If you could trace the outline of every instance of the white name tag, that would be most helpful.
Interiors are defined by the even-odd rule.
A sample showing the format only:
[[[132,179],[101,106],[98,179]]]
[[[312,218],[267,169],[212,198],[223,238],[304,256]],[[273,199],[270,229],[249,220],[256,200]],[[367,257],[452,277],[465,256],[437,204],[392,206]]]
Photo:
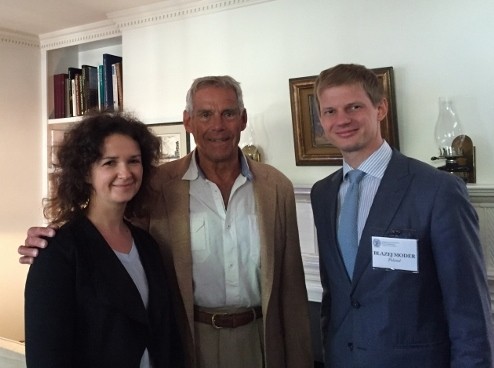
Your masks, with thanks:
[[[387,237],[376,237],[372,236],[372,264],[374,268],[381,268],[393,270],[401,270],[405,271],[418,272],[418,244],[416,239],[391,238]]]

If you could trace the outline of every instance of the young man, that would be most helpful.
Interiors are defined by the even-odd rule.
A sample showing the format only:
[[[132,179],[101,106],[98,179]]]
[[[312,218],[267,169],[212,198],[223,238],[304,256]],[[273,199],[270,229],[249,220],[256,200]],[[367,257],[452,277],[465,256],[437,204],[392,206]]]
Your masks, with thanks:
[[[392,149],[381,137],[380,124],[387,112],[387,102],[376,76],[362,65],[336,65],[321,72],[315,84],[320,120],[327,139],[341,150],[344,162],[342,169],[313,185],[311,197],[319,245],[321,278],[323,286],[322,325],[325,367],[337,368],[358,367],[402,368],[413,367],[447,368],[454,367],[491,367],[493,347],[490,300],[478,231],[478,220],[475,210],[470,203],[464,183],[454,176],[407,157]],[[356,183],[357,207],[355,222],[347,229],[350,198],[352,172],[361,172],[361,184]]]
[[[176,298],[185,314],[181,324],[191,366],[203,368],[293,368],[308,368],[313,366],[311,348],[308,303],[299,243],[293,186],[287,178],[276,169],[246,158],[238,147],[240,135],[247,125],[247,116],[239,83],[229,76],[199,78],[194,81],[188,93],[183,119],[186,130],[194,136],[196,150],[184,158],[161,166],[155,180],[158,197],[153,206],[147,227],[160,246],[167,269],[174,270],[179,289]],[[43,246],[40,236],[52,232],[45,228],[30,228],[25,246]],[[19,252],[26,256],[33,256],[33,250],[22,246]]]

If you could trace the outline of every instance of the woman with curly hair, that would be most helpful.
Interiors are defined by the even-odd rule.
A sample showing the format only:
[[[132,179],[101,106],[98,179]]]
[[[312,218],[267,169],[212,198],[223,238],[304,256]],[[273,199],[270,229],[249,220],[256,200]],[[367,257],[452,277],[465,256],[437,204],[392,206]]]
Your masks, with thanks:
[[[151,195],[150,179],[161,155],[160,141],[143,123],[128,114],[118,113],[98,113],[87,117],[68,131],[57,153],[57,162],[51,195],[45,202],[44,213],[52,226],[61,226],[56,235],[30,268],[25,289],[26,359],[28,367],[81,367],[158,368],[182,366],[182,354],[165,272],[157,244],[147,232],[133,226],[126,219],[143,213]]]

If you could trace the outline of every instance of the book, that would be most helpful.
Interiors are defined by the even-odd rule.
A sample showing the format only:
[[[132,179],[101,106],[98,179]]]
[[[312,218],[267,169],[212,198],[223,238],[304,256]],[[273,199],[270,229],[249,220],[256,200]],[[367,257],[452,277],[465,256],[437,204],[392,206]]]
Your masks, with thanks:
[[[114,110],[123,110],[123,98],[122,75],[122,64],[123,63],[119,62],[112,65],[112,76],[113,90],[113,94]]]
[[[99,110],[103,110],[104,108],[104,88],[103,65],[101,64],[99,65],[98,66],[98,106]]]
[[[65,84],[68,77],[68,73],[62,73],[53,75],[54,89],[54,118],[66,118],[65,103],[65,97],[66,89]]]
[[[76,85],[75,80],[76,82],[77,76],[82,76],[82,70],[81,68],[69,67],[68,70],[68,76],[70,87],[70,103],[71,111],[70,115],[71,117],[75,116],[79,116],[80,114],[81,113],[77,114],[77,101],[79,93],[78,88],[79,90],[79,84]],[[80,100],[79,101],[79,107],[80,105]],[[80,99],[80,95],[79,98]]]
[[[86,65],[82,65],[81,70],[82,68],[82,113],[84,114],[91,110],[95,110],[98,106],[98,72],[95,66]]]
[[[74,79],[70,79],[71,90],[70,92],[71,98],[70,97],[71,104],[70,102],[71,112],[71,116],[77,116],[76,95],[76,79],[74,76]]]
[[[75,116],[81,116],[82,114],[83,109],[82,94],[82,72],[81,74],[77,74],[75,77],[75,86],[76,112]]]
[[[116,111],[120,110],[119,106],[118,95],[118,90],[117,71],[117,63],[114,64],[112,64],[112,79],[113,99],[113,109]]]
[[[106,53],[103,56],[103,71],[104,93],[104,108],[109,110],[113,109],[114,105],[113,93],[112,70],[112,65],[119,62],[122,62],[122,57]]]
[[[65,117],[68,118],[72,116],[71,113],[71,84],[67,74],[67,78],[65,80],[65,92],[64,96],[65,100]]]

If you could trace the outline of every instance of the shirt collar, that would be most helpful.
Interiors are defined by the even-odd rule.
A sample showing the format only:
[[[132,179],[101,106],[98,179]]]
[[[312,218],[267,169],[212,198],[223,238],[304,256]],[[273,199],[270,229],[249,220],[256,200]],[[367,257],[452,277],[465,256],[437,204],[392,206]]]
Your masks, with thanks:
[[[206,177],[200,168],[197,163],[196,154],[197,156],[197,150],[194,150],[190,163],[188,170],[185,173],[182,178],[182,180],[187,180],[191,181],[196,180],[200,175],[201,179]],[[248,164],[248,160],[241,150],[239,148],[240,155],[241,173],[247,180],[251,181],[255,178]]]
[[[392,154],[392,150],[388,143],[384,140],[382,145],[365,160],[359,165],[358,169],[365,172],[368,175],[370,175],[380,179],[382,178],[391,158]],[[344,178],[347,172],[353,170],[351,166],[344,161],[343,162],[343,176]]]

